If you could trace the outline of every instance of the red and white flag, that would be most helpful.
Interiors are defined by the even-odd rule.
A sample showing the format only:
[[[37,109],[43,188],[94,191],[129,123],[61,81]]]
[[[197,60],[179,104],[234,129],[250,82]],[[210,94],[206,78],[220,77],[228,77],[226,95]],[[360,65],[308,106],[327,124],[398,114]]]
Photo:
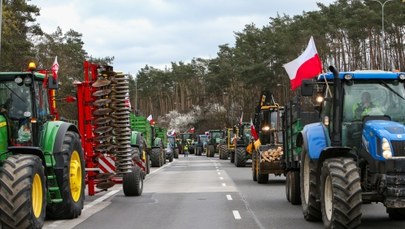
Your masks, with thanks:
[[[303,53],[299,57],[292,61],[283,65],[290,79],[291,85],[291,89],[294,90],[302,84],[302,80],[312,78],[318,75],[322,72],[322,64],[316,48],[315,43],[312,36],[311,37],[307,47]]]
[[[57,74],[59,69],[59,65],[57,60],[57,56],[55,56],[55,59],[53,64],[51,68],[54,80],[58,79],[57,78]]]
[[[154,121],[152,115],[151,114],[147,117],[147,119],[151,125],[152,123],[153,125]]]
[[[257,132],[253,123],[252,118],[250,121],[251,134],[255,141],[259,138]]]
[[[193,127],[191,128],[190,128],[188,132],[190,133],[194,133],[195,132],[195,128]]]

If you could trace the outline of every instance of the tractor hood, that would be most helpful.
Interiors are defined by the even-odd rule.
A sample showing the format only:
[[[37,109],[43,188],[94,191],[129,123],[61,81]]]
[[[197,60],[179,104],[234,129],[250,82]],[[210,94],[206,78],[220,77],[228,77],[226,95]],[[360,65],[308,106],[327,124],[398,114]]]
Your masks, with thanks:
[[[380,160],[385,160],[383,156],[383,151],[387,151],[387,149],[383,149],[383,143],[386,142],[389,144],[389,150],[393,157],[400,156],[405,156],[405,127],[403,124],[391,121],[383,120],[372,120],[368,121],[364,124],[363,131],[362,140],[363,144],[366,149],[375,159]]]
[[[389,140],[405,140],[405,126],[402,124],[396,122],[383,120],[372,120],[366,122],[363,129],[363,134],[366,133],[373,135],[373,134],[381,138],[384,137],[388,139]]]

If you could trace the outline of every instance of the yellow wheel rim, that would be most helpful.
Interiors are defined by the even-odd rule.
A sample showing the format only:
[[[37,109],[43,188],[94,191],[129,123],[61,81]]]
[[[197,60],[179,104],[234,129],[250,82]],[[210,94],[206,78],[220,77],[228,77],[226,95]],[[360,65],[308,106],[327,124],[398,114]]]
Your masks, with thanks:
[[[81,162],[79,154],[77,151],[73,151],[72,154],[70,162],[70,188],[72,199],[76,202],[80,199],[82,192],[82,178],[83,180],[82,173]]]
[[[36,173],[34,176],[33,180],[32,189],[32,206],[33,212],[36,218],[39,218],[41,214],[43,205],[43,196],[42,181],[40,175]]]

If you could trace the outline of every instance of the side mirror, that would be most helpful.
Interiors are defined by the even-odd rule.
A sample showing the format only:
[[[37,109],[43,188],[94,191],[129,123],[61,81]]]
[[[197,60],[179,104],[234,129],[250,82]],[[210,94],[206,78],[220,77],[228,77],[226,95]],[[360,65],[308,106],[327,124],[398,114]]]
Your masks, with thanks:
[[[313,80],[305,80],[302,82],[301,89],[301,95],[304,96],[312,96],[313,94],[314,89],[314,85],[312,81]]]

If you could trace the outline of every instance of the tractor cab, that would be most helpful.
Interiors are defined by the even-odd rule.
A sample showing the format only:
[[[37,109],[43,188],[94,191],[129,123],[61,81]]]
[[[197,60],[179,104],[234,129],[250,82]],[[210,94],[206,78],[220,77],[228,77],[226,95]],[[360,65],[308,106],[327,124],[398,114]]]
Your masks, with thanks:
[[[39,134],[42,130],[43,124],[50,119],[50,111],[47,88],[44,84],[45,75],[39,73],[29,72],[8,72],[4,73],[0,73],[0,128],[8,128],[9,137],[8,142],[9,146],[39,146]]]
[[[325,83],[317,84],[314,90],[317,91],[317,100],[321,107],[320,114],[322,122],[327,129],[331,138],[332,144],[338,142],[342,146],[352,148],[358,150],[362,148],[372,155],[373,158],[381,161],[394,156],[405,156],[405,151],[402,150],[405,145],[405,74],[403,73],[376,71],[356,71],[352,72],[340,72],[335,79],[332,73],[322,75],[326,82],[333,81],[333,83]],[[383,151],[387,151],[385,156],[383,156]]]

